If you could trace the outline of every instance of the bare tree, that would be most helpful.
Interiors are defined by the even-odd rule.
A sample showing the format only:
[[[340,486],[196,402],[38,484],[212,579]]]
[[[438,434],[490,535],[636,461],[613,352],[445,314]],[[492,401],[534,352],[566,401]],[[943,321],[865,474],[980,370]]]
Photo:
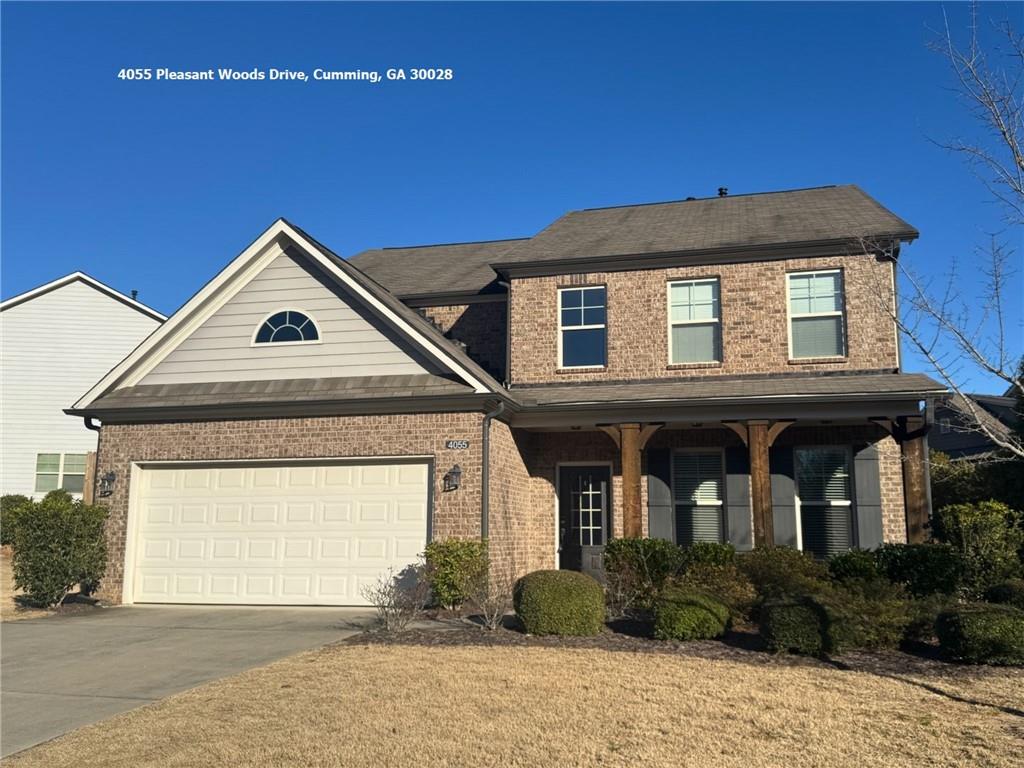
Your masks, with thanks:
[[[1014,263],[1024,224],[1024,99],[1020,90],[1024,81],[1024,40],[1007,20],[991,24],[1000,43],[986,51],[978,34],[977,4],[973,5],[967,46],[958,45],[947,21],[933,48],[945,58],[953,74],[956,96],[966,105],[979,131],[975,138],[958,137],[936,144],[963,157],[1002,210],[1006,228],[990,235],[987,243],[977,249],[966,276],[977,285],[977,295],[964,295],[963,267],[957,263],[941,283],[923,276],[897,258],[895,242],[861,237],[858,246],[866,253],[892,262],[901,290],[901,308],[896,305],[893,286],[876,279],[874,293],[901,333],[953,391],[950,405],[961,413],[965,428],[982,433],[1001,449],[999,458],[1024,460],[1024,442],[1019,431],[1009,430],[969,397],[963,387],[967,372],[980,373],[1001,380],[1019,399],[1024,393],[1020,341],[1023,328],[1011,322],[1006,302],[1009,293],[1021,289]]]

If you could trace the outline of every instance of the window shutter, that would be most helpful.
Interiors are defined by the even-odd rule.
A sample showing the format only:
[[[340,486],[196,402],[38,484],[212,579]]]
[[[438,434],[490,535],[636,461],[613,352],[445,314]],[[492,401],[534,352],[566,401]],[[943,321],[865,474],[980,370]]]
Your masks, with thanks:
[[[854,462],[855,502],[855,517],[857,524],[857,545],[864,550],[879,547],[883,542],[883,528],[881,498],[879,456],[876,444],[868,444],[855,447]]]
[[[774,539],[775,545],[797,547],[795,489],[793,467],[793,449],[789,447],[772,447],[769,452],[769,457],[773,514]]]
[[[671,465],[670,449],[647,449],[645,453],[647,462],[649,537],[675,541],[670,478]]]
[[[752,513],[750,497],[749,470],[749,454],[746,447],[728,447],[725,451],[726,474],[727,540],[735,546],[737,550],[744,551],[752,548]]]

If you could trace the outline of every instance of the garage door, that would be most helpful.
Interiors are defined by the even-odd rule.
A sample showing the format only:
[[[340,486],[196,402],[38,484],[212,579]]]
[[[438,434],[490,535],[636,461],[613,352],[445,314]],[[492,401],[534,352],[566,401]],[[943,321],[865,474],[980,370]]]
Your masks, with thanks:
[[[131,568],[131,590],[134,602],[309,605],[365,605],[359,588],[393,567],[396,573],[416,560],[426,543],[429,472],[426,462],[376,464],[354,463],[146,468],[139,471],[133,514],[135,529]]]

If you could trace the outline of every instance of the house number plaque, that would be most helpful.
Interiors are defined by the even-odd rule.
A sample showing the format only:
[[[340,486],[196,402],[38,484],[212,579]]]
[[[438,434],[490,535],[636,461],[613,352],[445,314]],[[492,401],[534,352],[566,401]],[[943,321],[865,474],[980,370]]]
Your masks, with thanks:
[[[460,440],[448,439],[445,443],[445,448],[451,450],[465,450],[469,448],[470,444],[469,440]]]

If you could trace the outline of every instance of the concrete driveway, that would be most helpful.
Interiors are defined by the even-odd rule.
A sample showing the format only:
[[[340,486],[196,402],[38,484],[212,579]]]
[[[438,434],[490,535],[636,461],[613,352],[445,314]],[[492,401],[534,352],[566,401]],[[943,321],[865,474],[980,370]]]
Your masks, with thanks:
[[[2,623],[0,636],[0,755],[6,756],[85,725],[215,679],[228,676],[304,650],[339,640],[360,631],[373,617],[367,609],[146,606],[101,609],[84,614]]]

